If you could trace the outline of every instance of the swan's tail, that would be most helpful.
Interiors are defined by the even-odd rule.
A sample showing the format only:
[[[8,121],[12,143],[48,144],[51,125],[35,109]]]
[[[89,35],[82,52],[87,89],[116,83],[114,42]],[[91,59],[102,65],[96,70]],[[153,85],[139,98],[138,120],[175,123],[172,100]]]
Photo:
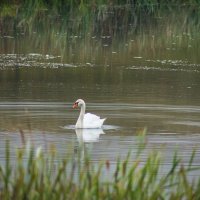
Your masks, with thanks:
[[[104,121],[108,118],[103,118],[105,119],[100,119],[101,121],[101,126],[102,128]]]

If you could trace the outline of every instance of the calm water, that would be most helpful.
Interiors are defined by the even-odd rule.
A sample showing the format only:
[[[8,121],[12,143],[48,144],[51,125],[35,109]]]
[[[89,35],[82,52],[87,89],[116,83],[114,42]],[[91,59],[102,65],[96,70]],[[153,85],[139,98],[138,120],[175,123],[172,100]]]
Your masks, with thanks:
[[[25,133],[25,139],[30,140],[37,145],[41,145],[44,149],[54,143],[62,154],[67,149],[75,156],[79,150],[84,155],[84,149],[80,149],[80,144],[84,142],[87,149],[90,153],[93,161],[110,160],[114,165],[119,155],[123,158],[130,149],[134,153],[137,149],[137,133],[147,127],[147,149],[142,155],[145,161],[147,150],[156,149],[165,155],[164,168],[170,165],[174,150],[178,148],[185,164],[188,160],[194,147],[198,150],[194,165],[200,166],[200,62],[196,45],[190,46],[185,50],[179,45],[172,48],[166,47],[161,51],[155,48],[143,51],[136,50],[137,46],[130,46],[131,40],[122,47],[120,45],[112,48],[103,44],[94,53],[91,49],[90,55],[82,55],[81,50],[77,48],[73,49],[73,56],[70,51],[64,57],[57,53],[52,53],[44,44],[44,49],[36,47],[25,38],[17,39],[13,37],[1,37],[0,62],[0,147],[1,161],[4,157],[4,142],[8,137],[15,148],[22,145],[20,130]],[[107,118],[103,130],[92,130],[76,131],[73,127],[80,111],[71,109],[73,102],[79,98],[83,98],[87,105],[87,111]],[[19,47],[20,42],[25,46]]]

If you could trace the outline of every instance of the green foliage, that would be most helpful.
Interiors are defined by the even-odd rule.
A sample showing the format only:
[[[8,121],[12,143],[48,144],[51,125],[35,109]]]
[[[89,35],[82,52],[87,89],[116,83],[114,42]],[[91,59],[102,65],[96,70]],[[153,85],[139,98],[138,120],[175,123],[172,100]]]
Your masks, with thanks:
[[[11,162],[9,141],[6,145],[6,160],[5,165],[0,164],[0,180],[1,184],[0,199],[11,199],[67,199],[136,199],[140,200],[147,199],[199,199],[199,192],[200,178],[196,177],[196,181],[189,181],[187,174],[192,170],[192,163],[195,156],[195,150],[187,166],[183,166],[180,159],[175,153],[168,173],[160,173],[162,169],[162,157],[159,153],[154,151],[150,152],[145,162],[141,162],[140,155],[133,160],[130,157],[130,152],[125,160],[118,159],[114,172],[112,170],[110,161],[102,162],[98,164],[93,164],[87,155],[82,159],[75,160],[71,158],[58,160],[56,159],[58,155],[52,145],[48,152],[43,152],[41,148],[35,148],[29,144],[26,144],[25,147],[17,150],[17,156],[15,162]],[[145,144],[144,135],[140,140],[144,144],[137,148],[141,148]],[[106,179],[104,173],[112,175]]]
[[[188,24],[199,29],[200,5],[198,1],[192,0],[188,2],[180,0],[168,1],[160,0],[162,1],[154,0],[125,0],[107,1],[103,0],[99,1],[95,0],[94,1],[84,0],[75,1],[69,0],[14,0],[9,2],[5,1],[0,3],[0,16],[1,22],[0,26],[4,27],[4,32],[7,32],[7,26],[8,22],[6,18],[10,17],[10,21],[12,20],[14,25],[12,26],[8,26],[9,31],[13,26],[13,31],[19,30],[23,29],[25,33],[30,34],[34,32],[38,32],[38,30],[46,32],[52,30],[57,33],[62,33],[70,35],[79,35],[83,37],[92,36],[115,36],[117,35],[126,37],[130,33],[136,32],[137,34],[142,29],[148,28],[151,29],[161,21],[158,20],[166,16],[166,22],[171,23],[167,16],[176,14],[177,12],[182,18],[178,21],[176,19],[177,27],[180,20],[180,26],[185,28],[186,30],[189,29]],[[178,16],[174,16],[175,20]]]

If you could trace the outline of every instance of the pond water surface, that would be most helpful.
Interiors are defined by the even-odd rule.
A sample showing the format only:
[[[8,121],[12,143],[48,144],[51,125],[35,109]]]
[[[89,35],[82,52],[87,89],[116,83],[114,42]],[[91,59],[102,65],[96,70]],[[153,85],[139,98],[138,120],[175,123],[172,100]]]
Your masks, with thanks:
[[[156,149],[164,154],[164,167],[170,165],[174,150],[178,149],[184,163],[187,163],[194,148],[198,151],[193,165],[200,166],[200,62],[196,47],[190,47],[181,53],[180,48],[164,48],[162,52],[155,49],[148,52],[136,51],[129,49],[120,53],[120,47],[113,49],[103,46],[92,58],[92,53],[88,56],[82,55],[78,49],[73,49],[74,57],[69,53],[69,57],[56,54],[50,54],[47,47],[44,51],[32,46],[28,49],[29,42],[22,38],[21,44],[27,47],[15,48],[15,44],[21,43],[15,38],[1,37],[2,46],[0,52],[0,151],[1,159],[4,158],[5,139],[9,138],[13,147],[20,147],[22,143],[21,133],[25,133],[25,139],[45,148],[52,144],[56,145],[59,152],[65,152],[68,148],[75,157],[80,144],[84,142],[94,162],[102,160],[109,160],[115,165],[118,156],[124,158],[130,150],[136,153],[138,140],[137,135],[142,129],[147,129],[147,148],[142,155],[145,161],[146,153],[151,149]],[[73,102],[79,98],[86,100],[87,111],[98,115],[106,119],[105,124],[101,130],[75,130],[74,127],[80,111],[72,109]]]

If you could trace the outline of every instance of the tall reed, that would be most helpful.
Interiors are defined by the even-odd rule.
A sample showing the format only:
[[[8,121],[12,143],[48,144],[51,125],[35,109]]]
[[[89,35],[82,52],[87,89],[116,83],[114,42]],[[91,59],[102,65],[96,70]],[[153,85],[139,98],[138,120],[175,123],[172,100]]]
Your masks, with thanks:
[[[112,36],[119,32],[123,34],[130,30],[140,30],[141,26],[146,26],[155,24],[159,21],[156,19],[162,18],[165,14],[169,15],[180,12],[183,10],[186,17],[186,22],[192,20],[194,24],[199,26],[199,12],[200,4],[194,0],[188,2],[184,2],[180,0],[172,1],[145,0],[139,1],[140,0],[112,1],[93,1],[83,0],[79,1],[65,0],[48,1],[44,0],[22,0],[14,1],[2,1],[0,4],[0,18],[2,23],[9,18],[13,19],[15,22],[15,27],[24,27],[29,33],[42,26],[45,31],[46,30],[45,25],[48,25],[48,28],[52,26],[60,27],[56,31],[66,30],[75,34],[85,34],[89,33],[95,35],[98,33],[102,35],[110,35]]]
[[[145,140],[141,139],[142,143],[138,147],[138,153],[133,160],[130,157],[131,152],[127,155],[126,159],[122,160],[118,159],[113,171],[113,165],[109,160],[100,162],[95,165],[87,154],[83,160],[79,159],[67,158],[57,159],[58,154],[52,145],[48,152],[44,152],[40,147],[35,148],[29,143],[25,144],[24,148],[16,149],[16,159],[11,159],[9,142],[6,143],[5,164],[0,164],[0,181],[1,185],[0,198],[3,199],[61,199],[136,199],[140,200],[149,199],[200,199],[199,191],[200,181],[200,177],[196,176],[196,180],[189,180],[188,175],[190,172],[197,169],[193,168],[193,161],[196,154],[194,150],[188,165],[183,165],[176,152],[167,173],[161,173],[163,159],[159,152],[153,151],[149,153],[145,163],[141,162],[141,154],[145,146]]]

